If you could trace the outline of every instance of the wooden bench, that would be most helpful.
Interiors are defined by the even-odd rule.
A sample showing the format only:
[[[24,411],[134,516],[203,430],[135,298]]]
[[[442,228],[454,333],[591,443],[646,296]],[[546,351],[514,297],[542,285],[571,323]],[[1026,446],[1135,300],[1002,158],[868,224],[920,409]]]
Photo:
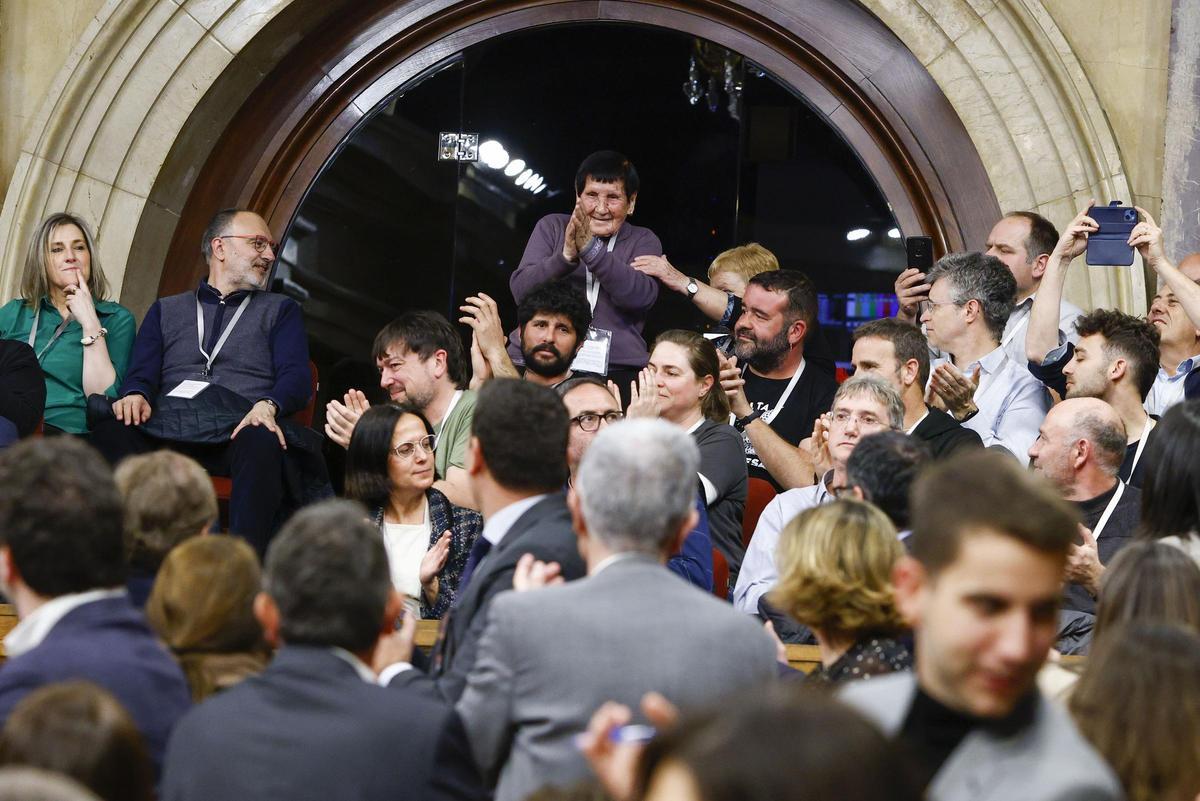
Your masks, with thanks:
[[[18,620],[15,608],[9,604],[0,604],[0,661],[4,658],[5,654],[3,646],[3,641],[11,629],[17,624]]]

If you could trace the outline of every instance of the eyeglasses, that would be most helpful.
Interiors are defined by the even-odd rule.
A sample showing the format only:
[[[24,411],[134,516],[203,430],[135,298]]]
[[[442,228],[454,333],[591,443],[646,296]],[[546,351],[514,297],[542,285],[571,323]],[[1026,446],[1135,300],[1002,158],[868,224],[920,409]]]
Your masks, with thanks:
[[[262,253],[266,247],[270,247],[274,252],[278,247],[278,243],[275,241],[260,235],[253,236],[247,235],[225,235],[218,237],[223,239],[228,238],[236,238],[248,240],[257,253]]]
[[[862,425],[871,426],[880,424],[879,418],[872,414],[868,413],[854,413],[844,410],[837,410],[831,413],[831,420],[842,425],[848,424],[853,419],[857,425],[864,426]]]
[[[403,459],[409,459],[413,457],[419,447],[421,452],[427,455],[433,455],[436,443],[435,435],[428,435],[416,441],[402,443],[395,447],[390,449],[392,453]]]
[[[589,432],[593,432],[599,429],[602,420],[607,424],[611,424],[619,421],[624,418],[624,414],[619,411],[611,411],[602,415],[590,412],[584,413],[572,418],[569,422],[578,426],[582,431]]]

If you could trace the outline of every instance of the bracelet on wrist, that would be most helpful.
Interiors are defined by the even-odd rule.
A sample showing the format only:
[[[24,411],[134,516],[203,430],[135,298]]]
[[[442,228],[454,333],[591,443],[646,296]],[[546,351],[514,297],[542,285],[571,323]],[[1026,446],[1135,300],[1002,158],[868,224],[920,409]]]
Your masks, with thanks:
[[[106,328],[100,327],[96,335],[86,336],[80,340],[80,344],[86,347],[91,345],[101,338],[105,337],[108,333]]]

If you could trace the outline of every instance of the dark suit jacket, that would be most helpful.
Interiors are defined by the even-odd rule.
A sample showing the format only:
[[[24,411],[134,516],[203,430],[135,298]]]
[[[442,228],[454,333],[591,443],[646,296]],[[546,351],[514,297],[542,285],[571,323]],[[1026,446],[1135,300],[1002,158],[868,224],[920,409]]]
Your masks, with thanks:
[[[181,670],[175,660],[157,640],[142,617],[125,596],[86,603],[72,610],[57,623],[38,646],[0,666],[0,725],[7,719],[14,706],[32,691],[46,684],[75,679],[91,681],[110,691],[128,711],[144,738],[155,765],[160,765],[169,733],[177,721],[190,707],[190,693]]]
[[[28,436],[43,418],[46,396],[45,379],[33,349],[27,343],[11,340],[0,340],[0,417],[8,418],[16,427],[21,437]]]
[[[930,447],[933,457],[937,459],[948,457],[961,448],[982,447],[982,441],[978,433],[963,426],[949,415],[941,410],[927,407],[929,413],[916,427],[912,434],[913,438],[923,441]]]
[[[449,708],[418,693],[386,689],[363,681],[354,668],[326,647],[284,646],[264,673],[248,679],[198,705],[179,722],[168,747],[160,796],[163,801],[312,801],[351,799],[355,801],[425,801],[429,799],[481,799],[482,792],[457,715]]]
[[[391,681],[392,686],[420,685],[427,691],[435,687],[440,696],[453,703],[462,695],[468,673],[473,665],[491,601],[500,592],[512,589],[516,562],[527,552],[543,562],[558,562],[565,580],[569,581],[586,576],[586,567],[579,553],[564,494],[556,492],[536,504],[519,517],[501,541],[480,564],[473,574],[464,592],[458,597],[445,620],[443,633],[432,654],[432,668],[429,674],[414,670],[404,671]]]

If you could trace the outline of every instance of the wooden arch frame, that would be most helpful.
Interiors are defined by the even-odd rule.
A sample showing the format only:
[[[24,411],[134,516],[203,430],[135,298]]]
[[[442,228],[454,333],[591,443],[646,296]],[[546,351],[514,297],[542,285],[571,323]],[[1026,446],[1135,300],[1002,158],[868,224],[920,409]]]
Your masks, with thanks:
[[[339,7],[328,21],[297,42],[240,107],[210,153],[191,190],[174,231],[159,284],[159,295],[189,290],[207,270],[196,257],[196,243],[214,209],[235,205],[259,210],[277,233],[286,229],[311,184],[358,122],[386,97],[431,66],[476,43],[495,36],[543,26],[587,22],[631,23],[662,27],[709,39],[749,57],[806,99],[853,148],[877,182],[904,232],[930,234],[938,253],[981,245],[1000,212],[989,178],[964,126],[934,80],[908,49],[880,20],[858,5],[841,0],[809,0],[799,5],[781,0],[475,0],[419,4],[362,0]]]

